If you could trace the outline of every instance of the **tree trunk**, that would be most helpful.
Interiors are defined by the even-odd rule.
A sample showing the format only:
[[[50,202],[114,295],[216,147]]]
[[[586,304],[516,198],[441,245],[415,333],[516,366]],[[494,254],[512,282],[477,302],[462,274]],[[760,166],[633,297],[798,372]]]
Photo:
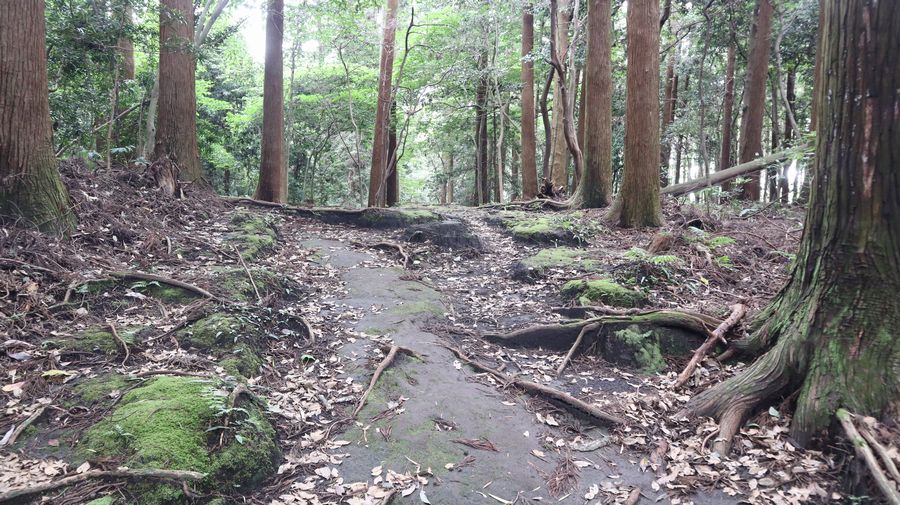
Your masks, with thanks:
[[[178,164],[180,176],[196,186],[209,187],[204,179],[199,156],[196,122],[195,63],[193,48],[193,4],[191,0],[162,0],[160,4],[160,36],[158,121],[155,138],[155,155],[157,159],[167,157]]]
[[[676,53],[673,53],[669,58],[666,71],[661,136],[661,142],[660,165],[661,169],[660,176],[661,185],[665,186],[669,184],[669,162],[671,155],[671,141],[668,137],[667,132],[674,119],[675,97],[674,99],[676,81],[674,72]]]
[[[398,0],[387,0],[387,7],[385,13],[383,35],[379,74],[377,103],[373,145],[372,165],[370,175],[368,207],[384,207],[386,203],[386,174],[389,161],[389,134],[390,110],[392,99],[392,79],[397,18]]]
[[[398,159],[398,147],[397,124],[396,112],[397,110],[396,101],[392,101],[390,119],[388,139],[388,161],[386,187],[386,206],[391,207],[396,206],[399,202],[400,192]]]
[[[751,35],[751,43],[742,110],[741,135],[739,154],[739,162],[744,163],[762,156],[762,133],[768,68],[771,22],[773,8],[770,0],[757,0],[756,19]],[[742,186],[739,198],[743,200],[755,201],[760,199],[760,176],[756,174]]]
[[[771,130],[770,134],[771,140],[771,153],[777,152],[779,145],[779,129],[778,101],[778,85],[774,79],[771,84],[771,93],[770,116]],[[766,179],[767,197],[769,202],[775,202],[778,198],[778,168],[775,164],[766,168]]]
[[[725,88],[723,102],[722,130],[721,137],[721,146],[717,170],[723,170],[732,166],[732,160],[731,156],[732,148],[732,132],[734,101],[734,77],[735,71],[736,49],[733,32],[732,37],[728,49],[726,61],[726,65]],[[731,191],[731,187],[730,182],[722,185],[722,190],[726,192]]]
[[[76,219],[71,207],[68,194],[60,179],[53,149],[48,93],[47,66],[45,47],[44,0],[0,1],[0,214],[50,233],[65,234],[73,230]]]
[[[577,121],[576,136],[580,148],[585,144],[582,143],[583,137],[583,107],[579,106],[579,111],[577,117],[575,114],[577,99],[580,88],[583,95],[583,79],[580,70],[573,67],[572,70],[574,74],[572,93],[571,100],[572,102],[570,110],[572,114],[573,122]],[[581,168],[576,163],[572,180],[570,186],[570,193],[574,194],[577,190],[578,183],[581,177]],[[582,99],[581,104],[584,104]]]
[[[565,85],[557,75],[554,88],[553,105],[552,139],[550,165],[550,178],[555,189],[562,188],[563,193],[568,187],[567,180],[568,156],[569,152],[565,138],[565,109],[568,103],[563,99],[561,86]],[[556,19],[557,26],[556,33],[556,47],[557,57],[562,65],[566,65],[569,42],[568,34],[571,17],[571,6],[572,0],[560,0],[558,12]]]
[[[552,152],[552,127],[548,109],[548,96],[550,87],[554,81],[555,70],[551,67],[547,76],[540,101],[543,129],[544,127],[544,146],[542,176],[543,181],[549,181],[551,176],[550,159]]]
[[[587,55],[583,98],[584,108],[584,168],[577,195],[581,207],[588,208],[606,207],[610,204],[612,191],[612,78],[611,49],[612,35],[611,8],[610,0],[590,0],[588,8]]]
[[[660,226],[662,220],[661,205],[659,191],[659,55],[659,0],[632,0],[628,2],[627,21],[627,83],[625,142],[625,168],[620,193],[611,209],[608,219],[624,227]]]
[[[135,78],[134,45],[129,37],[120,37],[117,43],[118,47],[120,70],[120,78],[124,80],[131,80]],[[121,9],[121,21],[123,25],[130,28],[133,22],[133,7],[130,2],[122,2]]]
[[[524,7],[523,16],[522,49],[522,77],[523,87],[521,96],[522,106],[522,152],[521,156],[522,196],[526,201],[536,197],[538,188],[536,166],[535,98],[533,50],[534,24],[533,5],[529,3]]]
[[[497,136],[496,147],[494,180],[495,192],[495,199],[497,203],[502,203],[504,198],[504,191],[503,187],[504,181],[505,156],[504,151],[505,147],[504,143],[505,137],[505,119],[508,109],[508,103],[502,103],[502,97],[499,97],[501,101],[501,107],[499,121],[499,125],[495,125],[497,129]]]
[[[786,93],[787,101],[785,115],[785,122],[783,144],[786,147],[793,145],[793,130],[791,116],[793,112],[796,97],[795,94],[795,69],[790,69],[787,74]],[[782,164],[781,173],[779,179],[780,201],[783,205],[789,203],[789,185],[788,172],[791,162],[789,161]]]
[[[900,321],[900,305],[896,296],[885,296],[900,289],[900,173],[895,169],[900,150],[896,112],[900,106],[900,52],[900,13],[891,2],[850,0],[843,2],[823,2],[821,86],[818,91],[819,128],[810,205],[793,275],[779,295],[756,317],[753,335],[742,346],[750,350],[770,349],[742,373],[698,395],[688,403],[685,413],[719,418],[727,442],[753,411],[798,392],[791,428],[791,436],[803,445],[827,426],[840,406],[864,415],[881,416],[900,395],[900,340],[895,336]]]
[[[258,184],[254,198],[265,201],[280,203],[287,203],[287,174],[285,161],[284,140],[283,57],[283,0],[269,0],[266,20],[266,51],[264,77],[263,116],[263,127],[261,145],[261,164]]]
[[[488,83],[485,75],[486,55],[480,55],[478,62],[478,66],[481,75],[476,90],[476,162],[475,166],[476,174],[476,205],[486,204],[489,198],[488,155],[487,100]]]

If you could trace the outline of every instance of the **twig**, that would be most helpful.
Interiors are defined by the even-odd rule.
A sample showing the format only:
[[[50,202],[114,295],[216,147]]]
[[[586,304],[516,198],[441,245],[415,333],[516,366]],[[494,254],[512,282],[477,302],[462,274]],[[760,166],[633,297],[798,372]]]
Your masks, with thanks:
[[[22,424],[15,428],[15,429],[4,445],[12,446],[24,430],[38,419],[46,410],[48,406],[43,406],[34,411]],[[0,499],[0,503],[4,500]]]
[[[566,366],[578,348],[579,348],[586,333],[596,330],[602,326],[602,322],[598,322],[596,323],[588,324],[582,328],[575,341],[562,361],[556,371],[557,376],[561,375]]]
[[[0,258],[0,263],[2,263],[28,268],[32,270],[41,272],[56,276],[60,276],[60,273],[53,270],[35,265],[22,261],[10,258],[5,258]]]
[[[878,455],[881,459],[888,472],[895,481],[900,485],[900,472],[894,462],[892,457],[887,448],[883,445],[875,438],[874,434],[869,431],[866,426],[862,426],[859,430],[861,434]]]
[[[54,481],[8,491],[0,495],[0,503],[6,503],[16,499],[46,492],[69,486],[92,479],[119,478],[132,479],[156,479],[184,481],[198,481],[204,479],[206,474],[190,471],[154,469],[130,469],[126,470],[90,470],[80,474],[73,475]]]
[[[242,256],[235,246],[233,244],[232,247],[240,263],[248,277],[255,294],[257,298],[259,304],[262,304],[262,297],[261,297],[254,279],[251,272],[247,266]]]
[[[504,383],[516,386],[533,395],[546,396],[561,403],[570,408],[587,415],[602,425],[625,425],[625,420],[619,417],[601,410],[564,392],[541,384],[510,376],[504,373],[491,368],[467,357],[460,349],[444,346],[449,350],[459,359],[478,371],[490,374]]]
[[[405,250],[402,245],[392,242],[382,241],[384,242],[379,242],[372,245],[369,247],[376,248],[391,248],[396,249],[401,256],[403,260],[403,265],[404,269],[408,268],[409,260],[409,256]]]
[[[870,471],[877,485],[884,495],[888,502],[894,505],[900,505],[900,494],[897,490],[897,485],[889,479],[879,465],[877,459],[869,446],[857,430],[853,423],[852,419],[853,415],[848,411],[842,408],[837,410],[836,415],[847,435],[856,452],[857,456],[864,460],[866,465]]]
[[[386,368],[390,366],[398,353],[417,356],[417,354],[410,350],[401,347],[397,345],[392,345],[389,350],[386,356],[377,367],[371,379],[368,387],[359,400],[353,414],[353,418],[356,418],[364,406],[367,398],[375,386],[378,380]]]
[[[742,304],[736,304],[731,307],[732,311],[728,318],[721,323],[714,331],[710,333],[706,341],[696,350],[688,364],[678,377],[673,388],[679,388],[685,385],[692,375],[697,366],[711,349],[719,342],[725,342],[724,335],[743,317],[746,312],[746,307]]]
[[[131,271],[110,272],[111,277],[126,279],[135,279],[163,283],[184,289],[198,294],[204,297],[221,301],[221,299],[203,288],[179,280],[141,272]]]
[[[114,337],[117,341],[124,349],[125,355],[121,365],[124,367],[126,363],[130,356],[130,351],[125,341],[121,337],[118,333],[114,323],[110,322],[109,327]]]

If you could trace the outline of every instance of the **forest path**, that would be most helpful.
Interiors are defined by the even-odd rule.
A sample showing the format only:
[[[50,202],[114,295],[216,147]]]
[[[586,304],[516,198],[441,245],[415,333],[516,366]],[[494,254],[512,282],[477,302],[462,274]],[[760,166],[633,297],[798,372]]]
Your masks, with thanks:
[[[423,475],[430,484],[404,497],[398,493],[393,503],[424,503],[423,497],[434,504],[549,502],[568,496],[567,503],[586,503],[583,497],[591,488],[610,478],[640,487],[648,504],[659,494],[651,491],[652,472],[641,472],[639,458],[609,446],[589,452],[570,452],[565,445],[573,436],[571,424],[555,428],[537,420],[531,398],[489,383],[458,362],[442,344],[453,344],[425,329],[450,315],[440,293],[425,283],[412,279],[400,268],[383,266],[381,258],[327,237],[303,240],[302,247],[315,250],[320,262],[339,269],[347,292],[337,303],[364,315],[352,326],[355,331],[372,336],[382,336],[425,357],[425,362],[403,355],[382,375],[355,425],[338,437],[351,442],[339,450],[347,456],[339,469],[346,482],[370,481],[391,471]],[[347,367],[356,382],[368,384],[372,371],[383,356],[370,339],[357,339],[339,351],[358,367]],[[548,492],[548,481],[553,478],[578,479],[574,487],[555,497]],[[480,439],[489,441],[497,451],[475,449],[453,441]],[[603,439],[604,432],[589,425],[575,427],[585,439]],[[720,503],[716,500],[700,500],[696,503]]]

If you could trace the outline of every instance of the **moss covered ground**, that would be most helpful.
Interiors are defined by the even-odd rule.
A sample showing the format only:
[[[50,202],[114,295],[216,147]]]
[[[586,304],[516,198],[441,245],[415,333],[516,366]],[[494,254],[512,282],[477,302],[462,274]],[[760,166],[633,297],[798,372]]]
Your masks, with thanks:
[[[624,287],[611,280],[605,279],[581,279],[568,281],[562,288],[563,295],[576,300],[583,305],[587,305],[598,302],[615,307],[633,308],[642,305],[646,300],[646,296],[641,292]]]

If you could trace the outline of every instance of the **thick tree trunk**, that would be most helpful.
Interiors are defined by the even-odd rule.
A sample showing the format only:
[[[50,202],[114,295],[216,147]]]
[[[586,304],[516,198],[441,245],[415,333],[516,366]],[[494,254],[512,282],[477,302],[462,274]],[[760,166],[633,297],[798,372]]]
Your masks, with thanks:
[[[65,234],[73,230],[76,220],[71,208],[68,194],[60,179],[53,149],[48,94],[47,65],[45,47],[44,0],[5,0],[0,3],[0,214],[50,233]]]
[[[395,49],[395,39],[397,19],[398,0],[387,0],[387,6],[385,14],[379,74],[378,93],[374,133],[372,163],[370,174],[368,207],[384,207],[386,203],[386,173],[389,162],[388,145],[390,110],[392,99],[392,78]]]
[[[810,205],[796,265],[788,285],[756,319],[756,328],[744,348],[769,350],[742,373],[702,393],[689,402],[685,413],[719,417],[726,442],[754,410],[799,391],[791,427],[791,435],[802,444],[824,428],[840,406],[865,415],[880,416],[900,397],[900,340],[895,336],[900,321],[900,303],[896,296],[884,296],[900,289],[900,173],[895,169],[900,150],[897,111],[900,106],[900,52],[900,12],[889,2],[850,0],[843,2],[823,2],[821,87],[818,91],[819,132]]]
[[[669,184],[669,162],[671,155],[671,141],[667,134],[669,128],[674,119],[675,100],[674,96],[676,83],[674,71],[676,57],[674,53],[669,56],[666,72],[661,135],[660,172],[660,177],[661,185],[665,186]]]
[[[771,22],[773,8],[770,0],[757,0],[756,20],[752,29],[750,50],[742,110],[742,118],[740,134],[739,162],[744,163],[762,156],[762,132],[764,113],[770,42]],[[741,187],[740,199],[754,201],[759,200],[761,187],[760,176],[757,174]]]
[[[536,159],[535,104],[534,66],[533,53],[534,24],[533,5],[529,3],[524,7],[523,16],[522,49],[522,77],[523,87],[521,96],[522,106],[522,152],[521,156],[522,196],[526,201],[535,198],[538,192]]]
[[[131,80],[135,78],[134,45],[129,37],[120,37],[117,43],[118,47],[120,70],[120,78],[124,80]],[[131,27],[133,20],[133,7],[130,2],[124,2],[120,5],[121,13],[121,21],[124,26]]]
[[[158,119],[155,138],[155,155],[157,159],[167,157],[179,165],[181,178],[200,187],[209,187],[204,179],[199,154],[196,120],[195,67],[193,47],[193,4],[191,0],[160,0],[160,42]]]
[[[386,206],[391,207],[395,206],[399,203],[400,193],[400,189],[399,168],[398,164],[399,160],[396,111],[397,111],[396,101],[392,101],[390,119],[388,141],[388,161],[386,187]]]
[[[732,32],[732,39],[729,45],[727,54],[726,63],[725,89],[723,100],[722,130],[721,137],[721,146],[717,170],[723,170],[732,166],[732,132],[734,101],[734,83],[736,52],[736,46]],[[730,183],[726,183],[722,185],[722,190],[727,192],[731,190]]]
[[[579,205],[586,208],[606,207],[610,204],[612,191],[612,74],[611,55],[612,29],[610,0],[590,0],[588,7],[587,58],[583,96],[584,110],[584,168],[577,195]]]
[[[283,51],[283,0],[269,0],[266,25],[266,50],[264,80],[262,145],[260,175],[254,199],[278,203],[287,203],[288,185],[284,146]]]
[[[565,136],[566,123],[565,116],[566,100],[563,99],[562,86],[568,84],[560,81],[558,73],[554,88],[553,105],[552,139],[550,165],[550,178],[555,188],[562,188],[563,193],[567,188],[568,175],[567,173],[569,152]],[[569,28],[571,17],[571,6],[572,0],[561,0],[556,18],[556,47],[557,57],[562,65],[566,65],[569,42]]]
[[[632,0],[628,2],[627,23],[627,81],[625,144],[625,168],[620,193],[611,209],[608,219],[624,227],[660,226],[662,220],[659,180],[659,24],[659,0]]]

